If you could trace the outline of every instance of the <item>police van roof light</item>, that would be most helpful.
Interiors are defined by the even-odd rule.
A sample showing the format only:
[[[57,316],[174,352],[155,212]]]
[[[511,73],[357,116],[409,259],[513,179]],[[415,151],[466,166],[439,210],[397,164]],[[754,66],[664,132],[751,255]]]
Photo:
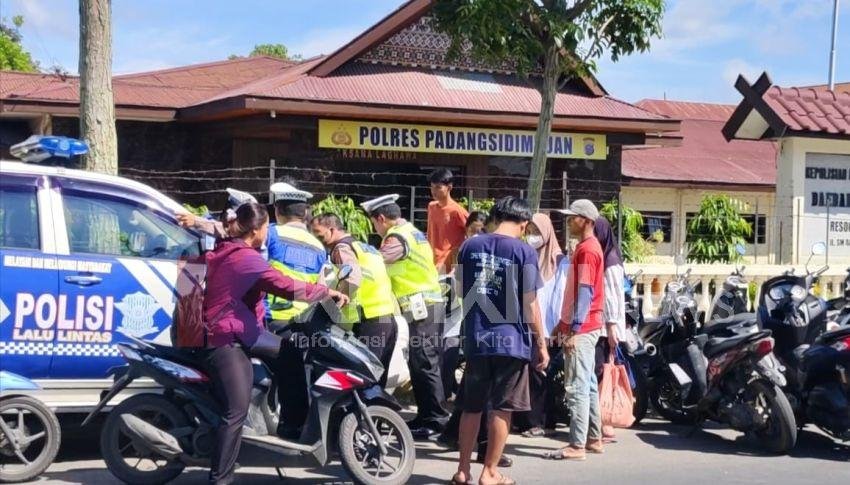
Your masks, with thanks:
[[[85,154],[89,151],[88,146],[84,141],[72,138],[60,136],[54,136],[32,135],[24,141],[15,145],[10,148],[11,155],[25,162],[36,163],[52,157],[58,157],[69,158]]]

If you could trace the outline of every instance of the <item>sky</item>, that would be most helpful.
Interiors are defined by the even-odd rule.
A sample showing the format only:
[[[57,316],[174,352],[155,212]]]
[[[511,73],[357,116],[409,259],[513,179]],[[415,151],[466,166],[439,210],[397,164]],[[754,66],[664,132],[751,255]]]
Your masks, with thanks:
[[[632,102],[649,97],[694,101],[736,103],[741,99],[733,85],[739,73],[753,81],[765,69],[776,83],[787,87],[827,83],[833,0],[667,0],[662,39],[654,39],[650,52],[634,54],[615,63],[605,59],[599,61],[597,77],[613,97]],[[283,43],[291,53],[308,57],[333,51],[401,5],[402,0],[113,0],[113,71],[117,74],[144,71],[224,59],[233,54],[248,54],[256,43]],[[78,72],[78,13],[76,0],[0,0],[0,16],[8,18],[20,14],[26,19],[22,31],[24,47],[45,67],[57,65],[71,73]],[[850,0],[841,0],[835,81],[850,81]]]

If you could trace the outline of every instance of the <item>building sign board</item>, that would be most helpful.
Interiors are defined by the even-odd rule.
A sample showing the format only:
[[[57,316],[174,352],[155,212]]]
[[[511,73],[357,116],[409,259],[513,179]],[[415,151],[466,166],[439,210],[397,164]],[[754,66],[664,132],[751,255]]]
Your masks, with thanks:
[[[534,131],[481,128],[369,122],[319,119],[319,147],[352,150],[368,150],[399,151],[419,153],[440,153],[460,155],[481,155],[523,157],[531,157],[534,149]],[[549,158],[585,159],[602,160],[607,158],[606,136],[601,134],[568,133],[558,132],[550,135],[547,148]]]
[[[808,153],[806,156],[804,189],[805,193],[805,208],[800,232],[801,254],[807,254],[813,244],[821,241],[828,244],[830,257],[850,258],[850,155]]]

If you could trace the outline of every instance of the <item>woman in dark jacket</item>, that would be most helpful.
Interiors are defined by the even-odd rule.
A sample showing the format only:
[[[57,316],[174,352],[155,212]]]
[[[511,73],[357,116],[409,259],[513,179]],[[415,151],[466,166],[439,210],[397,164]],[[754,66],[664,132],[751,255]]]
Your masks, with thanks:
[[[236,218],[228,228],[230,238],[220,241],[213,252],[206,255],[207,271],[204,307],[208,347],[212,349],[207,359],[214,390],[224,409],[223,422],[217,431],[217,444],[213,454],[210,476],[210,483],[231,483],[240,446],[242,427],[247,415],[253,379],[251,362],[242,347],[251,348],[265,331],[263,321],[265,310],[262,303],[267,293],[287,298],[314,302],[330,296],[341,305],[347,302],[347,297],[324,286],[297,282],[270,267],[258,252],[268,234],[268,212],[261,204],[247,203],[237,209]]]

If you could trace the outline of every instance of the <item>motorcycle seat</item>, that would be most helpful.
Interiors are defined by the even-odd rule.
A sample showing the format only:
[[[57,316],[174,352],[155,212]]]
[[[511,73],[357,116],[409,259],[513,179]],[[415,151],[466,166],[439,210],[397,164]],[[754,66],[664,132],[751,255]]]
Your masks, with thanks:
[[[755,333],[726,338],[722,337],[715,337],[708,340],[704,348],[704,353],[707,358],[712,358],[742,345],[762,339],[770,335],[770,332],[763,331]]]
[[[815,341],[815,345],[827,345],[837,340],[845,338],[850,337],[850,325],[846,325],[837,329],[821,334]]]
[[[702,329],[700,333],[718,337],[731,337],[755,332],[757,329],[757,317],[755,313],[740,313],[727,318],[713,320]]]

